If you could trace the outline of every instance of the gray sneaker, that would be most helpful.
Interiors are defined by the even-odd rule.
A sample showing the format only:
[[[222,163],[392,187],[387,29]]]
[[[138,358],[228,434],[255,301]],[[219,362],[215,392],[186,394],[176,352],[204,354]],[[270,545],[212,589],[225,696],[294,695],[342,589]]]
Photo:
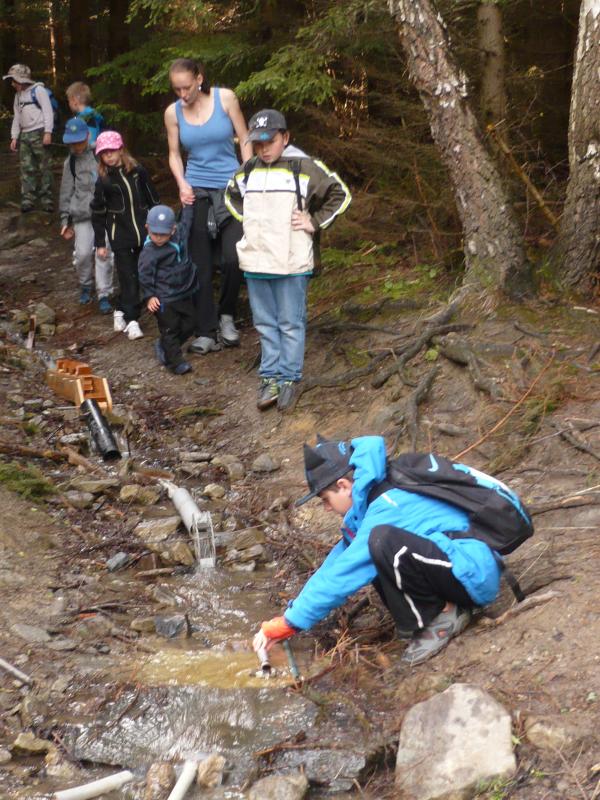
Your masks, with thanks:
[[[239,344],[239,333],[235,325],[233,316],[229,315],[221,315],[219,322],[219,332],[222,343],[227,347],[238,346]]]
[[[204,336],[200,336],[192,341],[188,348],[189,352],[205,355],[212,352],[221,350],[221,345],[212,338]]]
[[[279,392],[277,400],[277,409],[280,411],[284,411],[292,407],[295,401],[297,382],[291,381],[284,381],[279,386]]]
[[[275,404],[278,400],[279,391],[279,387],[275,378],[262,378],[259,385],[257,401],[257,409],[264,410]]]

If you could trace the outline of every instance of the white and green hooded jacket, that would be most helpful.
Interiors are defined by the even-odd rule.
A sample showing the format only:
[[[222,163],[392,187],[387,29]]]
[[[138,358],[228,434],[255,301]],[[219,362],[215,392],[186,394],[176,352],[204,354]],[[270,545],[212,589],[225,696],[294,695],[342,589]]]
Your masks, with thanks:
[[[299,275],[311,273],[315,264],[313,235],[301,230],[292,230],[291,223],[292,212],[298,208],[298,191],[302,197],[302,210],[307,210],[317,233],[330,226],[338,216],[345,211],[351,201],[351,193],[336,173],[330,171],[322,162],[312,159],[296,147],[288,145],[275,163],[267,164],[256,158],[240,168],[229,182],[225,191],[225,203],[231,214],[243,224],[244,235],[237,245],[240,269],[247,273],[257,273],[263,275]]]

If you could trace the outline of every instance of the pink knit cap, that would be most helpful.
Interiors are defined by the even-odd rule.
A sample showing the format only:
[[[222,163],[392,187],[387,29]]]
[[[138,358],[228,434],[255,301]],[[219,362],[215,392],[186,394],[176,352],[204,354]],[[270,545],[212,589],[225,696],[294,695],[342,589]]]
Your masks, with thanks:
[[[108,150],[118,150],[124,147],[123,139],[119,133],[115,131],[103,131],[97,138],[95,150],[96,155],[98,155],[102,152]]]

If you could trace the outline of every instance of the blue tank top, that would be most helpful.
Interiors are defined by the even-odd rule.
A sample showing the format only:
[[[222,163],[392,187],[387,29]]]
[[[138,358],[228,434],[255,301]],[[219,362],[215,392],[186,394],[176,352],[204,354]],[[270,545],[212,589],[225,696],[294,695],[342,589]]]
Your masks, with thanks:
[[[184,178],[193,187],[223,189],[234,173],[239,167],[233,139],[234,131],[231,119],[222,107],[219,88],[214,87],[214,106],[212,116],[203,124],[197,125],[188,123],[184,117],[181,100],[176,101],[175,106],[181,144],[188,154]]]

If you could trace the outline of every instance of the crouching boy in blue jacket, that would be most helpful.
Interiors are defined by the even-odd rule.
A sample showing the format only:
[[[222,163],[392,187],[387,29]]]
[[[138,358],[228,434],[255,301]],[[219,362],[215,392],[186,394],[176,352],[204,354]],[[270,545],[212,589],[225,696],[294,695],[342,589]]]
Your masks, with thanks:
[[[311,628],[362,587],[372,582],[394,619],[399,637],[411,639],[401,659],[411,664],[418,664],[437,653],[468,625],[472,608],[492,602],[498,594],[501,571],[499,559],[485,542],[474,538],[457,538],[457,532],[468,531],[470,520],[466,511],[441,500],[386,485],[386,456],[384,439],[379,436],[363,436],[349,442],[320,440],[315,448],[305,445],[305,470],[310,493],[296,502],[296,506],[318,496],[327,509],[343,517],[342,537],[281,617],[264,622],[253,640],[256,650]],[[520,513],[522,508],[518,497],[502,484],[489,476],[477,473],[485,485],[493,485]]]
[[[142,296],[148,310],[156,316],[161,338],[155,342],[155,351],[159,362],[176,375],[182,375],[191,371],[192,367],[183,357],[181,346],[192,334],[197,326],[198,302],[198,281],[196,268],[190,257],[188,249],[188,238],[193,216],[193,206],[183,206],[180,224],[176,224],[175,214],[171,208],[158,204],[148,211],[146,226],[148,237],[139,256],[138,265],[139,281],[142,291]]]

